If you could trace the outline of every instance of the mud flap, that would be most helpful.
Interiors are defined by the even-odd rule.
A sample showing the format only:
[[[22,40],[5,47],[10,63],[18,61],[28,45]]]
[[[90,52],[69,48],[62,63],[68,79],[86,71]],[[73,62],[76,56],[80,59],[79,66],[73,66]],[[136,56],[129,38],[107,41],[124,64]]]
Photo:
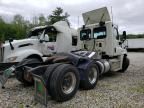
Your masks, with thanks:
[[[48,100],[47,95],[48,97],[48,93],[45,85],[45,80],[44,82],[43,77],[35,74],[32,74],[34,78],[34,86],[35,90],[34,97],[35,101],[39,102],[40,103],[46,107],[47,107]]]
[[[2,75],[0,75],[0,87],[4,88],[4,86],[8,79],[12,74],[15,70],[16,68],[17,67],[13,66],[9,68],[5,70],[4,70]]]

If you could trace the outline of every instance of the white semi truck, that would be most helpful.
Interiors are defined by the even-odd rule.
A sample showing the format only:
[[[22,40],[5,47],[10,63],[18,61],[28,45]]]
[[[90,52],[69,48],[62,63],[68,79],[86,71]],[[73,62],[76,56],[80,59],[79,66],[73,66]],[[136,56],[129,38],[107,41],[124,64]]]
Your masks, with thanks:
[[[76,50],[77,40],[77,31],[69,27],[67,23],[63,21],[61,21],[49,26],[41,26],[33,28],[30,31],[27,38],[26,39],[18,40],[14,40],[10,39],[10,40],[5,42],[5,43],[0,45],[0,70],[4,70],[5,69],[11,65],[13,65],[16,63],[20,62],[25,59],[34,59],[40,62],[43,62],[45,59],[44,55],[45,56],[49,56],[55,53],[60,52],[69,52],[73,50]]]
[[[126,35],[126,31],[123,31],[123,33],[121,37],[118,31],[118,26],[113,23],[110,17],[110,15],[107,8],[105,7],[84,13],[83,12],[83,17],[85,25],[81,28],[79,30],[79,36],[78,45],[80,45],[84,49],[88,51],[92,51],[96,52],[96,54],[94,58],[99,60],[97,62],[103,74],[104,73],[110,71],[120,71],[124,72],[127,68],[129,65],[129,59],[127,58],[127,54]]]
[[[43,87],[43,90],[37,90],[41,91],[45,90],[54,100],[59,101],[65,101],[71,99],[75,94],[80,86],[83,89],[93,89],[96,85],[100,74],[106,73],[110,71],[115,71],[115,72],[119,71],[124,72],[128,68],[129,64],[129,60],[127,57],[127,51],[125,45],[126,36],[126,32],[124,30],[123,35],[120,40],[120,36],[118,32],[118,27],[112,22],[108,11],[106,7],[87,12],[83,14],[85,25],[78,30],[79,35],[78,36],[78,42],[73,43],[77,43],[76,48],[82,50],[76,50],[72,52],[68,53],[60,53],[47,58],[44,62],[40,63],[40,61],[35,58],[24,57],[22,61],[18,65],[4,71],[4,75],[0,77],[1,77],[0,81],[3,87],[8,77],[12,72],[15,72],[16,78],[21,82],[25,84],[33,84],[35,79],[35,89]],[[59,51],[64,52],[72,51],[72,34],[71,29],[62,27],[58,28],[54,26],[48,30],[57,32],[61,30],[64,34],[60,34],[66,36],[67,39],[64,40],[58,36],[57,37],[59,42],[62,42],[56,45],[63,46]],[[45,35],[45,39],[40,37],[37,41],[37,45],[36,49],[41,50],[42,46],[38,44],[44,44],[45,40],[52,40]],[[42,99],[45,99],[44,102],[47,102],[47,94],[39,93],[43,95],[43,98],[37,97],[38,101],[42,102]],[[14,51],[15,47],[13,47],[13,43],[9,43],[9,49],[6,51]],[[28,45],[35,44],[30,41],[30,43],[25,45],[17,46],[16,48],[24,47]],[[42,31],[43,36],[47,30]],[[27,52],[28,53],[30,52],[29,48]],[[23,49],[19,53],[23,52]],[[54,27],[57,29],[55,31]],[[62,41],[59,40],[62,39]],[[34,38],[35,40],[35,35]],[[31,56],[34,57],[36,56]]]

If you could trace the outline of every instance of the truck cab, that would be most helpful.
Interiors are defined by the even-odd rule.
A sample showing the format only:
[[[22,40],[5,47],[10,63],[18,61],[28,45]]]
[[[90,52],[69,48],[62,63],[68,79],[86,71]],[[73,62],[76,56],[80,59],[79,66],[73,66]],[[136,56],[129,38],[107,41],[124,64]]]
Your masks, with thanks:
[[[60,52],[69,52],[73,50],[76,50],[77,40],[77,31],[69,27],[67,23],[63,21],[60,21],[50,26],[39,26],[31,29],[29,33],[28,34],[27,38],[19,40],[15,40],[11,39],[2,44],[1,43],[0,52],[0,70],[2,70],[25,59],[32,58],[36,59],[41,62],[44,61],[45,61],[45,56],[50,56],[53,54]]]
[[[83,17],[85,25],[83,27],[79,28],[79,45],[84,49],[90,51],[95,51],[96,53],[95,59],[103,60],[107,60],[110,65],[108,66],[112,67],[109,69],[112,71],[117,71],[122,70],[125,64],[124,63],[125,60],[127,56],[127,52],[125,44],[124,45],[126,38],[126,32],[124,31],[122,36],[120,36],[118,30],[118,26],[114,24],[111,20],[108,10],[106,7],[101,8],[84,13],[83,12]]]

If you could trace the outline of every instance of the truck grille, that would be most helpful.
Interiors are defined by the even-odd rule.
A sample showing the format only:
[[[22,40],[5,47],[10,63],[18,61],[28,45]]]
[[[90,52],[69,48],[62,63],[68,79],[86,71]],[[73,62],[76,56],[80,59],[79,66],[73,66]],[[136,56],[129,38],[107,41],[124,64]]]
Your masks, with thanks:
[[[3,62],[4,56],[4,47],[1,47],[0,50],[0,62]]]

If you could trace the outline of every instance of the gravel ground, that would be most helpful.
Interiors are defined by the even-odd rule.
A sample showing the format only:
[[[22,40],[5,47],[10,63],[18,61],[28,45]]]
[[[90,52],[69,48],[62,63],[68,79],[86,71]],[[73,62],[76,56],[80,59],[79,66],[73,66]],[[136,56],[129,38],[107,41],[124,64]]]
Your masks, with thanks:
[[[83,90],[79,90],[74,98],[69,101],[61,103],[56,102],[52,100],[49,97],[48,104],[48,108],[144,108],[144,61],[143,63],[144,57],[144,53],[129,53],[129,57],[131,63],[128,69],[125,73],[119,73],[115,72],[104,75],[101,77],[96,87],[92,90],[87,91]],[[34,88],[32,87],[25,87],[15,79],[11,77],[8,81],[5,89],[0,89],[0,108],[40,108],[44,107],[40,104],[35,102],[33,98],[34,92]]]

